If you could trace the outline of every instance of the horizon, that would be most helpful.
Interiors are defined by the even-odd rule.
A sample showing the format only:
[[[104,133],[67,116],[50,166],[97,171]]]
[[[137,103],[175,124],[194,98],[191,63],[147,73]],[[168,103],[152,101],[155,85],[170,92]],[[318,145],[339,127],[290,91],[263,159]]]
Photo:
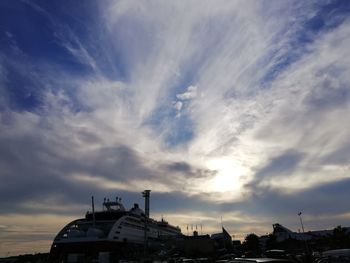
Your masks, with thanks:
[[[193,220],[194,224],[189,224],[185,226],[180,226],[182,234],[186,236],[190,236],[194,235],[194,231],[197,231],[199,235],[210,235],[214,234],[221,233],[222,229],[226,230],[224,221],[222,217],[218,218],[219,221],[217,228],[211,228],[209,232],[204,232],[205,227],[201,223],[197,223]],[[261,233],[249,232],[245,233],[237,238],[237,236],[232,233],[228,232],[228,233],[232,238],[234,240],[244,241],[245,237],[251,234],[255,234],[261,236],[269,235],[273,233],[273,224],[279,224],[291,231],[295,233],[302,233],[308,234],[309,232],[316,231],[333,230],[337,227],[342,226],[340,227],[350,228],[349,226],[345,226],[337,225],[331,228],[327,229],[315,229],[311,227],[307,229],[303,232],[300,224],[297,229],[292,229],[288,226],[281,224],[278,222],[270,223],[271,227],[271,231],[265,233],[259,232]],[[13,257],[13,256],[34,255],[44,253],[49,253],[52,242],[53,241],[49,241],[49,243],[45,242],[42,243],[42,247],[40,249],[36,249],[30,248],[29,250],[9,251],[5,254],[0,254],[0,258]],[[83,218],[85,215],[81,215],[73,218],[73,217],[58,229],[54,236],[67,224],[74,220],[78,218]],[[163,219],[167,221],[167,219],[162,213],[161,215],[157,214],[155,220],[161,220]],[[98,209],[95,202],[95,210],[96,212],[104,210],[102,206],[100,207],[103,209]],[[150,218],[153,218],[152,213],[152,209],[150,209]],[[126,211],[132,208],[132,207],[125,207]],[[92,212],[92,210],[88,210],[87,212]],[[137,203],[133,203],[133,204],[141,205]],[[298,214],[302,212],[300,212],[296,215],[301,216]],[[140,207],[142,210],[142,205]],[[170,224],[173,222],[169,222]],[[117,197],[121,198],[120,196]]]
[[[221,216],[227,231],[241,240],[249,233],[260,235],[271,232],[273,223],[279,223],[293,230],[300,228],[298,213],[302,212],[305,230],[332,229],[339,225],[349,227],[350,218],[350,156],[350,122],[346,121],[350,113],[350,1],[344,0],[310,1],[175,1],[85,1],[3,0],[0,4],[0,180],[0,256],[48,251],[55,235],[68,222],[83,215],[89,208],[91,195],[95,196],[97,208],[104,198],[122,197],[128,208],[134,203],[143,204],[141,193],[144,189],[151,189],[151,216],[157,219],[163,217],[172,224],[180,226],[185,235],[187,225],[203,224],[203,232],[214,233],[221,227]]]

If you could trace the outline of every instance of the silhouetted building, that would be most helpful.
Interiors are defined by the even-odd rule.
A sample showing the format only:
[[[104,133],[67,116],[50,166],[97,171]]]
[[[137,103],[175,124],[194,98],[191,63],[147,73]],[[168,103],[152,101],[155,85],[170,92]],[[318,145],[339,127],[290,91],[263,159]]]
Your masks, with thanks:
[[[309,231],[302,233],[293,231],[277,223],[273,225],[273,232],[269,235],[264,235],[259,238],[260,246],[261,250],[276,248],[288,249],[296,249],[307,250],[312,249],[319,250],[323,250],[331,248],[340,248],[347,247],[348,241],[350,245],[350,227],[338,227],[341,232],[340,236],[334,235],[335,230],[323,230]]]
[[[294,232],[287,228],[277,223],[275,224],[273,224],[273,234],[275,237],[277,242],[279,242],[283,241],[287,239],[304,240],[311,240],[312,238],[313,237],[305,233],[302,233]]]
[[[207,256],[212,255],[215,251],[214,241],[211,239],[209,235],[198,235],[198,231],[194,231],[193,236],[183,236],[181,241],[177,242],[177,247],[181,254],[184,255],[192,257],[203,256]]]
[[[211,239],[214,240],[216,249],[217,248],[222,248],[231,249],[232,247],[232,239],[228,232],[223,228],[222,227],[222,232],[220,233],[213,234],[211,235]]]

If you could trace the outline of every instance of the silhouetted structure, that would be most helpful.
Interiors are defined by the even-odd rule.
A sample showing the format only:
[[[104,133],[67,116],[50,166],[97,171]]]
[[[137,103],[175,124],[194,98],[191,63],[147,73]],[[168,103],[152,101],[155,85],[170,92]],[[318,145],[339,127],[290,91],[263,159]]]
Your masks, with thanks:
[[[222,232],[220,233],[213,234],[211,235],[211,239],[213,239],[215,243],[215,247],[218,248],[230,249],[233,247],[231,235],[230,237],[229,233],[224,229],[226,228],[222,227]]]
[[[260,246],[262,250],[266,250],[276,248],[290,250],[301,250],[301,251],[310,249],[310,251],[322,251],[330,249],[350,248],[350,227],[343,227],[339,226],[332,230],[326,230],[308,231],[304,233],[294,232],[287,228],[279,224],[273,224],[273,232],[269,235],[267,235],[260,237]],[[306,248],[305,242],[307,242],[307,246]]]

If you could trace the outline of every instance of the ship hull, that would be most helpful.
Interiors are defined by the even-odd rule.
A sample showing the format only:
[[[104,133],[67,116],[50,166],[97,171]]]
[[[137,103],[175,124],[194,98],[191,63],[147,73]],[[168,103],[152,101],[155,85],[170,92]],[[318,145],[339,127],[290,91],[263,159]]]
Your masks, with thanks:
[[[101,241],[93,241],[71,242],[54,243],[51,248],[50,253],[50,262],[56,263],[57,262],[88,262],[91,260],[97,259],[102,255],[100,254],[108,255],[109,260],[113,261],[121,259],[134,258],[139,258],[144,252],[144,246],[140,244],[131,243],[123,242],[116,242],[105,240]]]

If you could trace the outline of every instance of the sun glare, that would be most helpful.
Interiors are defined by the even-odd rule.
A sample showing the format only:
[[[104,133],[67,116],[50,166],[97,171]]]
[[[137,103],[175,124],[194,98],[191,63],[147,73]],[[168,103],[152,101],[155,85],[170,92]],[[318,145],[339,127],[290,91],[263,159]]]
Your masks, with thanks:
[[[239,190],[242,185],[240,178],[244,173],[244,168],[242,167],[230,158],[221,158],[219,159],[213,159],[208,162],[208,168],[212,170],[216,170],[218,172],[215,176],[210,182],[209,187],[211,191],[220,192],[228,192],[235,191]]]

